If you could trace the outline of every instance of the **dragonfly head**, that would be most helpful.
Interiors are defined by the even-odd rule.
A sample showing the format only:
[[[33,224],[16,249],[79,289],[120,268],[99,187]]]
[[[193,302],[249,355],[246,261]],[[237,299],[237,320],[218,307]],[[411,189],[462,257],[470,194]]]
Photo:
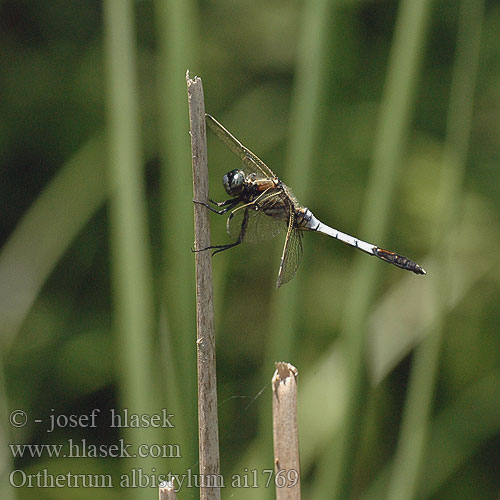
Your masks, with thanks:
[[[234,169],[223,176],[223,184],[226,191],[230,196],[235,197],[240,196],[243,192],[245,188],[245,174],[242,170],[238,169]]]

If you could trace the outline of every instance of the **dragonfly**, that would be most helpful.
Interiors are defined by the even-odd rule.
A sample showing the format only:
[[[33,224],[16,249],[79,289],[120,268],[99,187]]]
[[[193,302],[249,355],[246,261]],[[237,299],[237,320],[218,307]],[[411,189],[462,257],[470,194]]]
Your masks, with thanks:
[[[262,160],[245,146],[211,115],[206,114],[206,123],[227,148],[243,162],[241,168],[232,170],[223,176],[223,185],[230,198],[224,201],[218,202],[209,199],[209,203],[193,200],[219,215],[229,214],[227,220],[227,232],[235,241],[231,243],[222,245],[212,245],[196,251],[214,250],[213,255],[234,247],[244,242],[256,242],[272,238],[285,231],[286,233],[276,285],[277,289],[295,276],[303,254],[302,238],[304,231],[315,231],[331,237],[391,264],[419,275],[425,275],[426,271],[419,265],[406,257],[366,242],[330,227],[318,220],[308,208],[300,204],[288,186],[280,180]]]

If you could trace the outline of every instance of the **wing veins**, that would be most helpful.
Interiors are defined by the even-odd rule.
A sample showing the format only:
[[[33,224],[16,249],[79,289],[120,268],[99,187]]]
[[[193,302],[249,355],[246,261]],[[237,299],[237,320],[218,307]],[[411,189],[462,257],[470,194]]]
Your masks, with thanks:
[[[270,168],[256,155],[246,147],[220,123],[210,115],[206,113],[206,122],[209,127],[226,146],[229,150],[239,157],[243,164],[252,170],[259,172],[266,178],[272,178],[276,177]]]
[[[281,259],[279,271],[276,286],[278,288],[292,279],[295,275],[301,260],[302,254],[302,248],[301,233],[295,226],[295,214],[292,212],[290,216],[287,233]]]

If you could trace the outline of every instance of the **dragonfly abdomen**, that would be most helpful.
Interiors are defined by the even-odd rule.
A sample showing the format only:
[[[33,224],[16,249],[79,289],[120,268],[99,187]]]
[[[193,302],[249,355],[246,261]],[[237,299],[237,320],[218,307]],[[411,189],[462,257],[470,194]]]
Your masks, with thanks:
[[[426,271],[420,266],[406,257],[387,250],[383,249],[352,236],[341,232],[326,225],[321,222],[306,208],[304,215],[304,226],[308,229],[317,231],[339,240],[363,251],[371,255],[373,255],[388,263],[392,264],[398,267],[416,273],[414,274],[425,275]]]
[[[385,261],[403,269],[414,272],[415,274],[424,275],[427,273],[421,266],[404,256],[402,256],[390,251],[376,247],[373,251],[374,255]]]
[[[310,217],[306,224],[306,228],[320,232],[361,250],[369,254],[374,255],[375,246],[357,238],[332,228],[321,222],[309,211]]]

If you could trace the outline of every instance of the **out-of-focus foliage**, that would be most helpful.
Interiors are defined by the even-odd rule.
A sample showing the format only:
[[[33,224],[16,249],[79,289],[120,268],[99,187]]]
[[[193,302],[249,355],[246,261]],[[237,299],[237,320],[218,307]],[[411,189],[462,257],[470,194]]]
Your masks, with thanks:
[[[357,258],[379,267],[376,298],[368,309],[366,352],[367,382],[353,477],[353,498],[382,498],[386,495],[412,368],[413,350],[433,334],[439,316],[443,333],[421,481],[417,489],[421,498],[494,498],[499,492],[498,449],[500,442],[500,309],[499,304],[500,188],[500,5],[486,1],[464,176],[453,206],[453,227],[441,228],[439,236],[452,251],[448,261],[439,253],[436,234],[453,71],[456,57],[460,1],[434,1],[424,47],[399,168],[390,202],[389,231],[374,243],[412,257],[427,269],[428,277],[414,277],[318,234],[304,234],[304,257],[296,279],[279,290],[274,290],[282,239],[238,247],[213,258],[216,321],[221,467],[229,487],[232,475],[257,466],[259,485],[266,484],[262,468],[272,469],[272,443],[268,438],[272,362],[285,355],[299,370],[302,479],[305,498],[317,491],[324,459],[336,444],[346,402],[346,360],[343,355],[342,324]],[[312,159],[305,181],[290,185],[299,200],[327,224],[370,241],[378,234],[358,234],[370,176],[398,8],[397,1],[324,2],[323,31],[303,29],[312,21],[315,1],[138,0],[134,3],[139,109],[149,236],[145,244],[153,269],[155,352],[148,367],[157,377],[147,390],[174,418],[177,434],[163,428],[160,442],[179,444],[184,457],[158,460],[155,473],[197,471],[196,445],[194,272],[189,237],[192,220],[191,195],[180,201],[174,195],[190,192],[190,150],[173,153],[176,142],[189,144],[186,95],[175,91],[173,80],[183,86],[186,68],[203,79],[207,109],[286,181],[297,177],[291,152],[297,116],[317,116]],[[0,226],[2,246],[0,250],[1,431],[1,484],[8,484],[10,471],[20,468],[30,475],[46,468],[53,474],[121,474],[130,472],[117,458],[14,458],[6,444],[65,444],[69,438],[111,445],[123,436],[103,417],[123,403],[121,347],[117,342],[110,244],[107,96],[109,92],[102,1],[6,0],[0,1]],[[123,498],[129,493],[116,482],[116,489],[10,488],[0,490],[2,498]],[[225,199],[220,177],[239,162],[208,132],[210,188],[212,199]],[[33,420],[56,414],[89,414],[95,408],[102,410],[99,428],[60,428],[51,433]],[[270,498],[274,489],[227,489],[222,498]],[[212,242],[226,244],[225,219],[212,216]],[[9,413],[18,407],[28,412],[29,424],[17,429],[8,424]],[[453,270],[442,301],[435,295],[443,264]],[[296,78],[317,70],[319,90],[306,78],[303,90]],[[197,489],[184,487],[179,498],[198,498]],[[191,31],[193,48],[174,43]],[[316,115],[299,108],[310,97]],[[144,489],[142,499],[156,495],[155,489]],[[304,46],[320,53],[303,54]],[[167,15],[158,15],[164,1]]]

